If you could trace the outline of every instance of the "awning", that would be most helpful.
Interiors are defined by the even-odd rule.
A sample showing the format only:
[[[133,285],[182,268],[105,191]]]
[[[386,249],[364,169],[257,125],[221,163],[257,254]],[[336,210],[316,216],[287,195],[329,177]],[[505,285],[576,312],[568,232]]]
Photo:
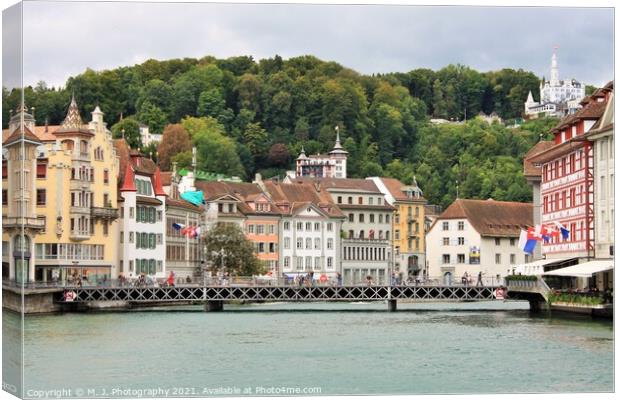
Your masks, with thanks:
[[[536,275],[544,273],[544,267],[548,265],[555,264],[560,264],[575,258],[564,258],[562,259],[543,259],[539,260],[529,263],[525,264],[513,265],[516,273],[520,273],[524,275]]]
[[[543,275],[561,276],[578,277],[592,277],[593,274],[610,270],[614,268],[614,260],[597,260],[575,265],[568,267],[550,271],[543,273]]]

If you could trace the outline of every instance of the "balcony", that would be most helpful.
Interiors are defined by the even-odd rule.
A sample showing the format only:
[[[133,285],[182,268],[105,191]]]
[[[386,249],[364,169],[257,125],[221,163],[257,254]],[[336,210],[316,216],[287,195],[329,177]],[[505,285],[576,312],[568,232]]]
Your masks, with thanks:
[[[90,238],[90,234],[89,231],[71,231],[70,234],[70,239],[76,241],[87,240]]]
[[[79,161],[90,162],[90,155],[88,152],[84,152],[74,151],[72,154],[72,161]]]
[[[113,220],[118,219],[118,209],[114,208],[110,206],[106,206],[104,207],[91,207],[91,217],[94,218]]]
[[[75,191],[87,190],[90,189],[91,183],[90,181],[85,180],[71,179],[70,182],[70,190]]]
[[[406,222],[409,224],[415,222],[415,218],[412,215],[408,215],[406,219]]]
[[[75,206],[71,206],[70,209],[70,213],[73,214],[86,215],[90,215],[91,213],[91,211],[89,207]]]
[[[27,217],[3,217],[2,223],[3,229],[16,228],[20,228],[20,230],[22,226],[26,229],[41,230],[45,229],[45,220],[43,219]]]

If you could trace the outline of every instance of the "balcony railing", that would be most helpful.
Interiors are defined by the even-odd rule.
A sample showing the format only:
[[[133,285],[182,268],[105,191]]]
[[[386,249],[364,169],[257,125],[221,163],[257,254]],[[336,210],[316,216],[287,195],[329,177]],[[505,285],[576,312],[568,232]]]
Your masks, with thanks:
[[[71,214],[75,214],[90,215],[91,213],[91,211],[89,207],[83,206],[71,206],[70,208],[70,212]]]
[[[3,228],[20,228],[22,227],[30,229],[41,230],[45,228],[45,221],[44,219],[25,217],[12,217],[4,217],[2,223]]]
[[[72,160],[83,161],[90,162],[90,155],[88,152],[84,152],[74,151],[72,155]]]
[[[86,240],[90,238],[90,232],[88,231],[71,231],[70,235],[70,239],[73,240]]]
[[[118,218],[118,209],[106,206],[107,207],[91,207],[91,216],[94,218],[109,219],[113,220]]]

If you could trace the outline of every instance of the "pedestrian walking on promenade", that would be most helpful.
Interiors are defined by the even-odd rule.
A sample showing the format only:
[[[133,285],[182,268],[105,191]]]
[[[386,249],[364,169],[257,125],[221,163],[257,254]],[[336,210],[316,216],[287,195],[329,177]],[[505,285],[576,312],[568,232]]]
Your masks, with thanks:
[[[483,272],[479,271],[477,281],[476,286],[483,286],[482,277],[482,273]]]

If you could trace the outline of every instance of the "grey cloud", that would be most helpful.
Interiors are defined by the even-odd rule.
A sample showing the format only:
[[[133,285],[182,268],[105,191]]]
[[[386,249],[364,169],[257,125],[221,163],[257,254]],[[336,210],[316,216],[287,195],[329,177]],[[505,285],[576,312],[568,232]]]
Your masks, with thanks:
[[[60,3],[26,2],[24,8],[24,79],[28,84],[43,80],[51,84],[63,84],[68,77],[82,72],[85,68],[102,69],[138,63],[150,58],[160,59],[212,55],[219,57],[247,54],[259,59],[279,54],[285,58],[306,54],[338,62],[362,73],[403,72],[422,67],[437,69],[451,63],[460,63],[484,71],[508,67],[530,70],[541,76],[547,75],[552,46],[558,44],[561,77],[572,77],[597,85],[613,78],[613,9],[587,8],[542,8],[379,6],[194,4],[138,3]]]

